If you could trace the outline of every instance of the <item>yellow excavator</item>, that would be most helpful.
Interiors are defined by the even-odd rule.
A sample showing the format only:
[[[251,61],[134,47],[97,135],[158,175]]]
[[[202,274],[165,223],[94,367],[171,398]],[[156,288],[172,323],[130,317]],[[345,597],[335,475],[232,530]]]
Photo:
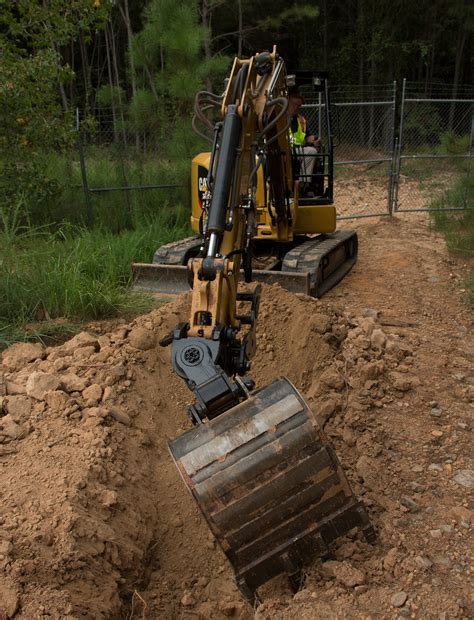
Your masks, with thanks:
[[[357,237],[352,231],[335,233],[336,216],[332,193],[332,141],[327,74],[319,72],[286,73],[285,63],[275,49],[245,59],[235,58],[223,96],[201,91],[196,95],[194,128],[212,141],[212,151],[193,160],[193,227],[199,235],[158,249],[153,265],[133,265],[138,282],[142,287],[175,293],[192,286],[191,311],[187,322],[181,323],[159,343],[170,347],[174,370],[194,393],[195,401],[187,410],[194,427],[168,444],[173,460],[234,570],[236,584],[247,601],[254,604],[258,587],[279,573],[287,573],[296,587],[303,567],[315,556],[327,556],[331,542],[358,526],[369,542],[376,536],[364,506],[354,495],[333,450],[306,401],[287,378],[279,378],[267,386],[256,387],[248,374],[256,346],[256,328],[261,290],[260,284],[239,286],[242,277],[248,284],[256,280],[279,282],[288,289],[318,296],[336,283],[352,267],[357,255]],[[300,189],[309,182],[301,175],[289,137],[288,90],[309,82],[320,93],[326,122],[325,147],[315,165],[312,196],[305,196]],[[219,116],[213,123],[212,112]]]

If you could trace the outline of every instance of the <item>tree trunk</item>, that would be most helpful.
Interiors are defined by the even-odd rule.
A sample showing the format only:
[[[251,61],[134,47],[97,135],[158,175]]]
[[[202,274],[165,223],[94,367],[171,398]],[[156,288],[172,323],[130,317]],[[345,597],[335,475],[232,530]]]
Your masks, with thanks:
[[[114,33],[112,23],[110,26],[110,36],[113,68],[114,70],[117,88],[117,94],[119,101],[119,113],[122,127],[122,131],[121,131],[124,144],[127,144],[127,134],[126,134],[121,93],[119,76],[116,50]]]
[[[204,48],[205,58],[208,62],[212,57],[211,43],[210,32],[210,21],[211,15],[210,11],[209,0],[203,0],[201,13],[202,25],[204,29]],[[210,78],[208,77],[205,82],[207,91],[212,91],[212,84]]]
[[[328,11],[327,0],[322,0],[323,24],[323,69],[327,71],[328,65]]]
[[[106,53],[108,72],[108,80],[111,96],[111,103],[113,126],[113,136],[114,144],[118,142],[117,122],[115,102],[114,85],[111,58],[109,37],[107,25],[104,30],[105,34],[105,39]]]
[[[238,58],[242,57],[242,37],[243,23],[242,4],[242,0],[238,0]]]
[[[120,12],[125,23],[127,33],[128,49],[130,68],[131,80],[132,94],[134,98],[137,92],[135,66],[133,48],[133,36],[130,19],[128,0],[124,0],[124,8],[119,4]],[[135,126],[134,130],[137,149],[140,149],[140,138]]]
[[[458,33],[458,37],[456,50],[455,65],[452,94],[452,99],[456,99],[461,71],[461,66],[463,57],[464,47],[466,42],[467,34],[464,24],[462,24]],[[454,125],[456,104],[452,102],[450,107],[449,120],[449,130],[452,131]]]
[[[83,77],[85,92],[85,109],[88,110],[89,108],[89,97],[91,89],[90,79],[90,73],[89,62],[86,44],[85,43],[83,31],[84,30],[80,29],[79,36],[80,51],[81,55],[82,65]]]

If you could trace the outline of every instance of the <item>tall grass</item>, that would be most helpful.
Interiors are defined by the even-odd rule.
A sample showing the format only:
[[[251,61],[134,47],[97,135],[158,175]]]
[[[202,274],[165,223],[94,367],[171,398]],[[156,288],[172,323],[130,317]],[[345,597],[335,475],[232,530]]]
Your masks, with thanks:
[[[127,288],[131,280],[130,264],[134,261],[149,262],[157,246],[188,235],[188,211],[179,207],[159,209],[154,216],[134,217],[133,229],[114,234],[103,227],[91,230],[65,223],[58,228],[30,227],[19,225],[20,217],[16,216],[16,224],[4,215],[5,222],[0,233],[0,344],[7,344],[14,340],[36,335],[25,329],[25,325],[39,319],[64,317],[71,322],[110,317],[126,312],[136,312],[150,308],[153,302],[151,297],[131,291]]]
[[[469,258],[471,265],[465,283],[468,301],[472,305],[474,305],[474,178],[470,176],[460,178],[453,187],[448,190],[430,205],[434,210],[431,215],[434,227],[443,233],[450,251]],[[447,211],[452,208],[465,209],[462,211]]]
[[[119,146],[109,145],[104,147],[88,146],[83,149],[88,186],[91,190],[89,196],[95,225],[116,232],[131,228],[134,221],[138,218],[151,217],[165,205],[188,204],[190,200],[189,195],[189,183],[190,161],[173,163],[153,155],[138,153],[132,149],[126,150]],[[83,226],[87,221],[86,198],[84,193],[78,149],[68,152],[45,151],[41,154],[46,175],[55,189],[46,196],[37,197],[34,193],[28,197],[27,208],[31,222],[36,225],[67,222]],[[116,190],[121,188],[160,185],[175,184],[179,187],[162,189],[148,189]],[[93,191],[102,188],[114,189],[114,191]]]

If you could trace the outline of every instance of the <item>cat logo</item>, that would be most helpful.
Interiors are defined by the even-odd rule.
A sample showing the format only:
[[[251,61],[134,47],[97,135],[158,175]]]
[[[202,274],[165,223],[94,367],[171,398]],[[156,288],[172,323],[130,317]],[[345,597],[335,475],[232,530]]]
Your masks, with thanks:
[[[203,203],[210,198],[207,185],[207,180],[208,172],[207,168],[202,166],[198,166],[198,195],[199,205],[202,210],[203,206]]]

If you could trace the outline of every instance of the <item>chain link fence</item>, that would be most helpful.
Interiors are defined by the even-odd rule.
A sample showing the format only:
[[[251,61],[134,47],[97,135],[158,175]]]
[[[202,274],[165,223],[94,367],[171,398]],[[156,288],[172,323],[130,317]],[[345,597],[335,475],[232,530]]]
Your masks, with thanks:
[[[396,83],[371,87],[337,86],[331,89],[335,172],[334,197],[339,219],[384,215],[388,214],[389,210],[394,141],[396,90]],[[315,133],[320,133],[323,141],[327,139],[324,126],[321,131],[322,106],[320,101],[310,99],[311,95],[306,96],[307,103],[303,107],[303,113],[307,117],[310,130],[316,128]]]
[[[453,98],[452,88],[404,81],[401,89],[396,83],[367,87],[337,85],[331,88],[335,170],[334,197],[339,219],[388,215],[394,212],[448,208],[444,200],[447,191],[458,186],[462,196],[455,208],[472,206],[470,186],[474,123],[473,119],[474,87],[462,87]],[[190,205],[189,175],[191,158],[203,148],[188,132],[183,132],[181,140],[173,144],[174,160],[169,160],[166,127],[159,113],[140,116],[136,112],[132,115],[117,105],[96,110],[92,119],[77,113],[78,153],[88,222],[101,221],[110,228],[119,230],[132,224],[136,214],[153,213],[162,205]],[[309,132],[321,136],[323,143],[328,139],[324,105],[315,92],[306,92],[302,112],[307,119]]]
[[[463,209],[472,207],[471,167],[474,130],[474,88],[466,86],[458,90],[454,97],[452,87],[412,83],[403,81],[400,109],[400,123],[396,156],[396,173],[394,177],[393,204],[395,211],[423,211],[429,209]]]
[[[184,151],[178,165],[169,161],[160,118],[138,118],[115,106],[113,110],[109,107],[96,109],[94,115],[85,116],[78,110],[76,114],[77,145],[87,222],[102,224],[109,229],[118,231],[133,226],[134,220],[147,215],[151,216],[162,206],[188,205],[190,200],[188,179],[191,159],[194,153],[191,145],[183,145]]]

